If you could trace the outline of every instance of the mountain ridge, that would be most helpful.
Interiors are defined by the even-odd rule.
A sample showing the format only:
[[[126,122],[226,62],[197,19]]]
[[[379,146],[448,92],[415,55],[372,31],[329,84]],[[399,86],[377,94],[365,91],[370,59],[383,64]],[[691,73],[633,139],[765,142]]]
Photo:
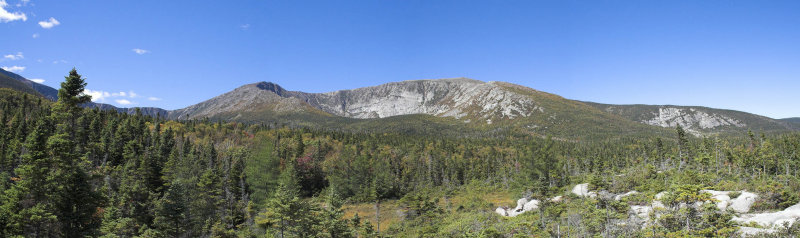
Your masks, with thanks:
[[[679,124],[695,135],[745,131],[749,129],[765,131],[793,131],[799,128],[791,123],[745,112],[696,106],[652,105],[614,105],[566,99],[558,95],[540,91],[526,86],[498,81],[483,81],[466,78],[447,78],[398,81],[372,86],[318,93],[287,90],[276,83],[264,81],[245,85],[203,102],[181,109],[171,111],[169,118],[178,119],[207,118],[256,122],[260,119],[275,122],[281,117],[292,117],[293,123],[324,124],[319,121],[330,120],[353,124],[353,120],[376,119],[419,114],[445,118],[463,123],[466,127],[490,130],[515,128],[537,134],[556,134],[568,137],[582,137],[581,133],[576,131],[575,126],[591,131],[606,132],[635,131],[643,133],[648,130],[657,131],[659,135],[666,132],[653,128],[673,128]],[[320,118],[305,120],[287,114],[305,114]]]
[[[122,108],[100,103],[90,103],[83,106],[132,114],[137,113],[180,120],[207,118],[211,119],[257,123],[272,123],[358,130],[381,130],[380,123],[390,121],[398,131],[417,131],[412,124],[425,124],[442,130],[485,131],[514,131],[539,135],[554,135],[569,139],[585,137],[586,131],[596,134],[610,133],[621,134],[665,134],[667,130],[657,128],[673,128],[680,125],[695,135],[737,132],[749,130],[772,131],[800,131],[800,118],[774,119],[746,112],[697,106],[657,105],[636,104],[626,105],[605,104],[567,99],[555,94],[539,91],[529,87],[501,81],[483,81],[462,77],[455,78],[407,80],[351,89],[345,89],[320,93],[287,90],[277,83],[264,81],[244,85],[199,103],[175,110],[167,110],[155,107]],[[57,90],[28,80],[19,75],[2,70],[0,75],[14,79],[22,84],[6,80],[21,90],[35,91],[42,95],[57,95]]]

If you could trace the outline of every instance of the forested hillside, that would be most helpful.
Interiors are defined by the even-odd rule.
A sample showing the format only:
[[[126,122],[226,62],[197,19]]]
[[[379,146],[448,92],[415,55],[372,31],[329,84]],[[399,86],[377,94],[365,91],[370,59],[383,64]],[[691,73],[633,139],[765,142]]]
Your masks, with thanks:
[[[74,69],[62,84],[57,102],[21,92],[0,88],[0,237],[493,237],[731,237],[741,232],[740,225],[774,229],[767,236],[780,237],[800,232],[800,223],[780,228],[737,223],[731,219],[744,214],[689,204],[711,200],[702,189],[748,191],[759,194],[752,211],[782,210],[800,202],[800,134],[762,134],[756,131],[742,137],[694,137],[679,127],[662,137],[637,134],[628,136],[609,135],[613,140],[573,141],[510,131],[480,137],[407,133],[401,130],[377,133],[273,123],[268,124],[199,120],[173,121],[151,116],[81,108],[90,99],[82,93],[86,83]],[[542,200],[535,210],[511,218],[494,213],[497,206],[510,206],[519,197]],[[646,204],[665,191],[664,208],[639,221],[630,206]],[[603,195],[583,197],[567,192],[582,182],[599,194],[621,194],[634,190],[639,193],[618,201]],[[427,130],[423,119],[414,130]],[[450,130],[445,127],[430,130]]]

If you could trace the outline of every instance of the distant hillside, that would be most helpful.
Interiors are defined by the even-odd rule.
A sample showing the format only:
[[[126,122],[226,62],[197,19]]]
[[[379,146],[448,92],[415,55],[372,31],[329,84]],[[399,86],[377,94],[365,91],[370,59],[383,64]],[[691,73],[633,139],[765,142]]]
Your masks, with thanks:
[[[787,118],[781,119],[779,120],[790,124],[795,128],[798,129],[800,129],[800,117],[793,117],[791,118]]]
[[[796,130],[800,128],[787,122],[749,113],[738,111],[695,106],[653,105],[615,105],[586,102],[587,104],[604,111],[618,115],[633,121],[656,126],[673,128],[679,125],[688,130],[698,133],[727,132],[737,132],[750,130],[757,131],[781,131]]]
[[[18,91],[23,92],[34,95],[40,96],[42,95],[33,88],[26,84],[21,81],[12,78],[4,74],[0,74],[0,88],[5,88],[12,89]]]
[[[19,81],[27,85],[32,88],[36,91],[41,95],[48,99],[55,101],[58,96],[58,90],[48,86],[34,82],[30,80],[15,73],[0,69],[0,75],[4,75],[11,78]]]
[[[19,91],[44,97],[52,101],[56,101],[58,97],[58,90],[48,86],[31,81],[26,78],[15,73],[0,69],[0,88],[10,88]],[[99,108],[102,110],[115,110],[122,113],[132,114],[136,113],[136,108],[120,108],[107,104],[90,102],[82,106],[92,108]],[[143,107],[139,109],[142,114],[145,115],[155,116],[160,115],[165,118],[168,114],[168,111],[160,108],[150,107]]]

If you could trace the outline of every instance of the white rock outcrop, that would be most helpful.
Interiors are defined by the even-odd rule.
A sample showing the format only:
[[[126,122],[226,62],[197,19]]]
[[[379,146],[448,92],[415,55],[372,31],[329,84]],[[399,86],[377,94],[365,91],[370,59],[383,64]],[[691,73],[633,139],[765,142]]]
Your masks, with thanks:
[[[593,198],[597,196],[596,192],[589,191],[588,187],[589,183],[584,183],[582,184],[578,184],[570,191],[574,194],[578,196],[584,197],[588,197]]]
[[[517,206],[512,209],[505,207],[499,207],[494,211],[498,214],[502,216],[513,217],[532,210],[538,209],[539,205],[539,201],[535,199],[529,200],[526,198],[522,198],[517,201]]]
[[[737,191],[741,194],[737,197],[732,199],[729,195],[734,191],[723,191],[707,190],[703,190],[700,192],[708,193],[712,195],[712,199],[717,200],[716,205],[719,210],[725,210],[729,208],[735,212],[740,213],[745,213],[749,212],[753,204],[758,197],[758,195],[756,194],[744,191]]]
[[[736,198],[731,200],[731,205],[730,203],[729,207],[736,212],[741,213],[746,213],[750,211],[750,209],[755,201],[758,197],[758,195],[753,193],[747,192],[741,192],[741,194]]]
[[[774,229],[757,228],[751,227],[739,227],[739,232],[742,236],[747,237],[759,234],[768,233],[773,233],[777,231]]]
[[[800,203],[785,209],[786,210],[768,213],[748,214],[741,215],[740,217],[735,217],[731,220],[741,224],[746,225],[754,222],[763,227],[772,228],[780,227],[786,224],[791,225],[799,219],[800,219]]]
[[[651,211],[652,213],[653,208],[651,206],[647,206],[633,205],[635,206],[631,206],[631,212],[637,216],[643,218],[648,218],[648,217]]]
[[[706,112],[705,109],[671,107],[667,106],[665,107],[660,107],[657,112],[652,113],[652,118],[640,121],[643,123],[656,126],[667,127],[675,127],[679,125],[686,129],[711,129],[716,127],[725,126],[745,127],[746,124],[738,120],[722,115],[710,112]]]

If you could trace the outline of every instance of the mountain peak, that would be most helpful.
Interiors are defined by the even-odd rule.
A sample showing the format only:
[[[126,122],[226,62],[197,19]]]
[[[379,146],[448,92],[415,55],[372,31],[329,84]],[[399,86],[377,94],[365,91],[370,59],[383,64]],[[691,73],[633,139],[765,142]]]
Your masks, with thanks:
[[[271,91],[281,96],[287,91],[279,85],[275,83],[263,81],[258,83],[255,86],[260,89],[263,90]]]
[[[271,92],[283,97],[288,91],[283,88],[279,85],[275,83],[271,82],[263,81],[262,82],[247,84],[237,88],[237,90],[241,90],[254,91],[260,90],[267,91]]]

